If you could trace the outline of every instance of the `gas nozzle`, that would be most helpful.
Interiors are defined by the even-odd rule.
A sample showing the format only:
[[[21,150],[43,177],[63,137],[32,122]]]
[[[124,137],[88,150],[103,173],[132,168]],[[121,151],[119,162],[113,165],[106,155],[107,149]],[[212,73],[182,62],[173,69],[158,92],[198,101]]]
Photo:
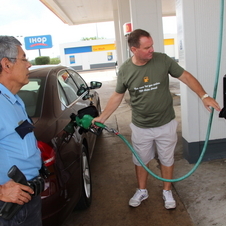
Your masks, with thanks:
[[[82,118],[76,117],[76,121],[77,125],[84,128],[84,129],[88,129],[90,128],[92,124],[92,120],[94,119],[92,116],[88,115],[84,115]],[[99,127],[104,129],[106,126],[103,124],[99,122],[95,122],[94,124]]]
[[[95,119],[92,116],[88,115],[84,115],[81,119],[78,117],[77,116],[76,121],[77,125],[83,128],[88,130],[91,127],[93,119]],[[103,129],[104,129],[109,132],[114,133],[117,135],[118,135],[118,131],[117,130],[108,128],[107,126],[102,123],[98,122],[95,122],[94,125],[95,125]]]
[[[107,127],[102,123],[98,122],[94,122],[94,126],[95,125],[101,128],[105,129]]]
[[[73,113],[70,115],[71,121],[65,126],[64,131],[69,133],[72,134],[75,132],[74,126],[75,128],[76,124],[76,121],[75,123],[76,117],[77,116]]]

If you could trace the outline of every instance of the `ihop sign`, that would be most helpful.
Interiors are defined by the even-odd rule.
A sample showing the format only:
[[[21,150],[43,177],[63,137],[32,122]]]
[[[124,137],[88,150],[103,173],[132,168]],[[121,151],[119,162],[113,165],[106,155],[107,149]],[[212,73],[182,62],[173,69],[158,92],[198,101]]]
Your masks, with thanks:
[[[41,49],[48,48],[52,48],[52,40],[51,35],[45,35],[41,36],[34,36],[26,37],[24,38],[25,44],[26,51],[27,50]]]

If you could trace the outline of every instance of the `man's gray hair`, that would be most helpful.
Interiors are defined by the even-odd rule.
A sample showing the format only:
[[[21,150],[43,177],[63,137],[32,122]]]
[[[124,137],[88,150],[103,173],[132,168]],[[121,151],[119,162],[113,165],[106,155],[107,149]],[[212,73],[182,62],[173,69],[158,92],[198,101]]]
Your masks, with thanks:
[[[16,58],[18,54],[18,46],[22,46],[21,45],[20,41],[15,38],[16,37],[10,36],[0,36],[0,61],[4,58],[6,57],[7,58],[11,61],[14,62],[17,60],[15,59],[10,59],[12,58]],[[1,63],[0,65],[0,72],[1,74],[2,68]]]

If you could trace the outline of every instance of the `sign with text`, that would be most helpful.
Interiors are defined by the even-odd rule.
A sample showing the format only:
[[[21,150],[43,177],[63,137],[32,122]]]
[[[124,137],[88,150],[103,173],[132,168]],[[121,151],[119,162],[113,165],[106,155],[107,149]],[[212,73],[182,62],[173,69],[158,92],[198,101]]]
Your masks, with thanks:
[[[41,36],[34,36],[26,37],[24,38],[25,44],[25,46],[26,50],[41,49],[48,48],[52,48],[52,39],[51,35],[45,35]]]
[[[93,52],[100,51],[115,50],[116,49],[115,44],[106,44],[104,45],[98,45],[92,46],[92,50]]]

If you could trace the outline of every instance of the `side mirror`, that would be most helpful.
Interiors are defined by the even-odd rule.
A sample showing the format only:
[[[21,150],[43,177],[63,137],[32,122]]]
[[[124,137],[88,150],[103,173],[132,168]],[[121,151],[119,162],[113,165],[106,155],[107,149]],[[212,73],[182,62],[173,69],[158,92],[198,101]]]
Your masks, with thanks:
[[[93,81],[90,82],[90,87],[88,88],[92,89],[96,89],[101,88],[102,84],[101,82]]]
[[[87,87],[83,84],[80,86],[77,92],[77,95],[80,96],[84,94],[86,91],[88,95],[89,91],[89,90],[93,89],[97,89],[101,87],[102,85],[102,83],[100,82],[95,81],[91,81],[90,83],[90,87]]]
[[[80,96],[88,90],[88,88],[87,88],[83,85],[81,85],[77,92],[77,95]]]

